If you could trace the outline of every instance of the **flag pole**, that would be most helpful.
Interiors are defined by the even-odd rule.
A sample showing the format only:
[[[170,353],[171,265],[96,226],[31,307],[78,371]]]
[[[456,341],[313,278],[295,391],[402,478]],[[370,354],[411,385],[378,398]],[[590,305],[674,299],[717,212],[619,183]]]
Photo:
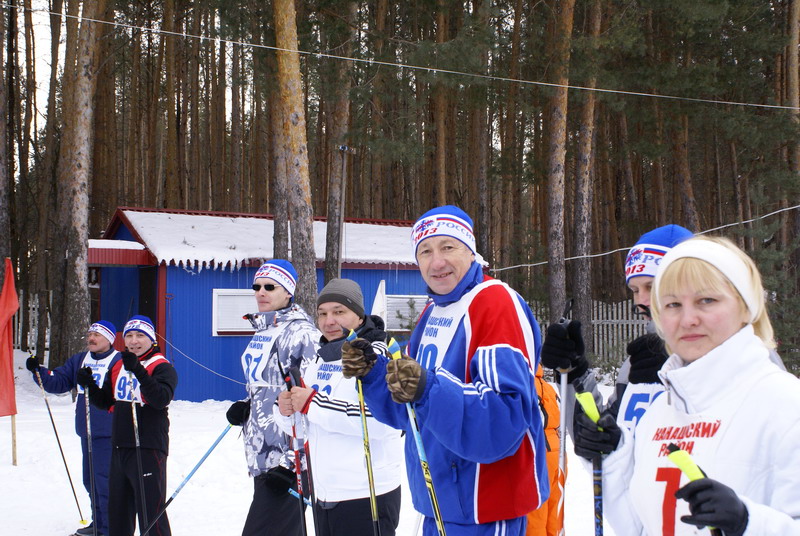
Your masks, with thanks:
[[[17,467],[17,459],[16,438],[16,421],[15,419],[16,415],[12,413],[11,418],[12,440],[12,465]]]

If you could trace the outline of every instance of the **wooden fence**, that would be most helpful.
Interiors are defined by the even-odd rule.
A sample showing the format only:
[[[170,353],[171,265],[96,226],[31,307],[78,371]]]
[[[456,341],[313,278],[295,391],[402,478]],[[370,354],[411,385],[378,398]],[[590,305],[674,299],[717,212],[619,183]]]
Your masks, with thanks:
[[[621,302],[609,303],[598,301],[592,301],[592,321],[590,330],[584,328],[583,333],[585,340],[589,339],[589,331],[591,331],[591,344],[589,351],[593,365],[605,372],[611,372],[622,363],[626,357],[625,349],[628,343],[635,338],[645,333],[647,321],[633,312],[633,301],[629,299]],[[540,323],[544,334],[548,324],[549,311],[545,302],[531,302],[531,307]]]

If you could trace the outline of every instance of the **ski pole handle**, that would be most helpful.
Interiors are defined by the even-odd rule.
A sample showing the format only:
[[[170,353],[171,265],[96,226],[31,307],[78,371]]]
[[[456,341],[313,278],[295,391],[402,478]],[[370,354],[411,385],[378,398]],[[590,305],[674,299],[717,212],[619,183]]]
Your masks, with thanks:
[[[708,477],[703,470],[694,462],[689,453],[681,449],[673,443],[666,445],[669,452],[667,457],[692,481]],[[722,532],[719,528],[709,527],[708,528],[712,536],[723,536]]]
[[[679,449],[679,447],[673,443],[670,443],[667,447],[669,453],[668,458],[692,481],[707,477],[705,474],[686,451]]]
[[[593,488],[594,498],[595,536],[603,536],[603,512],[602,477],[602,457],[598,455],[592,459]],[[595,423],[599,422],[600,414],[593,396],[591,392],[585,391],[581,382],[577,382],[575,386],[576,392],[575,397],[586,415]],[[601,427],[597,428],[602,431]]]
[[[576,392],[575,397],[580,404],[585,414],[595,423],[599,422],[600,415],[592,393],[585,391],[580,392]],[[602,428],[600,428],[601,432]]]

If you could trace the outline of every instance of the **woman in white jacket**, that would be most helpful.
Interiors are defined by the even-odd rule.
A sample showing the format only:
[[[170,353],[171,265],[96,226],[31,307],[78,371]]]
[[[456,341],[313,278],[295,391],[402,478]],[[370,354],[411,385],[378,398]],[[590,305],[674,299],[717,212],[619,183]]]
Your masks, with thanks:
[[[601,419],[602,432],[584,416],[576,418],[576,442],[605,453],[618,446],[603,462],[603,480],[606,514],[617,535],[679,536],[710,533],[708,527],[715,527],[728,536],[753,536],[800,535],[800,380],[771,363],[768,352],[774,347],[772,326],[767,316],[761,278],[753,260],[727,239],[695,237],[673,248],[664,258],[655,280],[653,317],[671,355],[659,373],[667,391],[654,402],[633,431],[619,430],[610,419]],[[688,452],[707,477],[691,482],[667,457],[670,443]]]
[[[273,411],[276,422],[289,433],[294,415],[307,419],[307,437],[312,471],[315,506],[315,535],[320,536],[370,536],[374,534],[362,430],[355,378],[343,378],[341,352],[347,330],[353,329],[359,338],[371,341],[374,353],[386,353],[386,336],[383,320],[376,316],[365,315],[361,290],[356,282],[346,279],[333,279],[323,288],[318,297],[317,324],[322,334],[317,357],[304,363],[301,371],[305,386],[292,388],[291,392],[282,392]],[[403,466],[403,446],[400,431],[374,420],[367,407],[367,419],[379,525],[381,536],[394,536],[399,520],[401,493],[400,488]],[[301,432],[303,427],[299,424],[294,427]]]

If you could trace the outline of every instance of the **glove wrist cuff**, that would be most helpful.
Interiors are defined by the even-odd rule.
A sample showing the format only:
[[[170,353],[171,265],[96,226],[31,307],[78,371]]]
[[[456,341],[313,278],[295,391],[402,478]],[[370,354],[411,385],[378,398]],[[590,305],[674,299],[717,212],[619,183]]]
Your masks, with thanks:
[[[427,384],[428,370],[424,368],[422,368],[417,389],[412,402],[417,402],[422,398],[425,393]]]

